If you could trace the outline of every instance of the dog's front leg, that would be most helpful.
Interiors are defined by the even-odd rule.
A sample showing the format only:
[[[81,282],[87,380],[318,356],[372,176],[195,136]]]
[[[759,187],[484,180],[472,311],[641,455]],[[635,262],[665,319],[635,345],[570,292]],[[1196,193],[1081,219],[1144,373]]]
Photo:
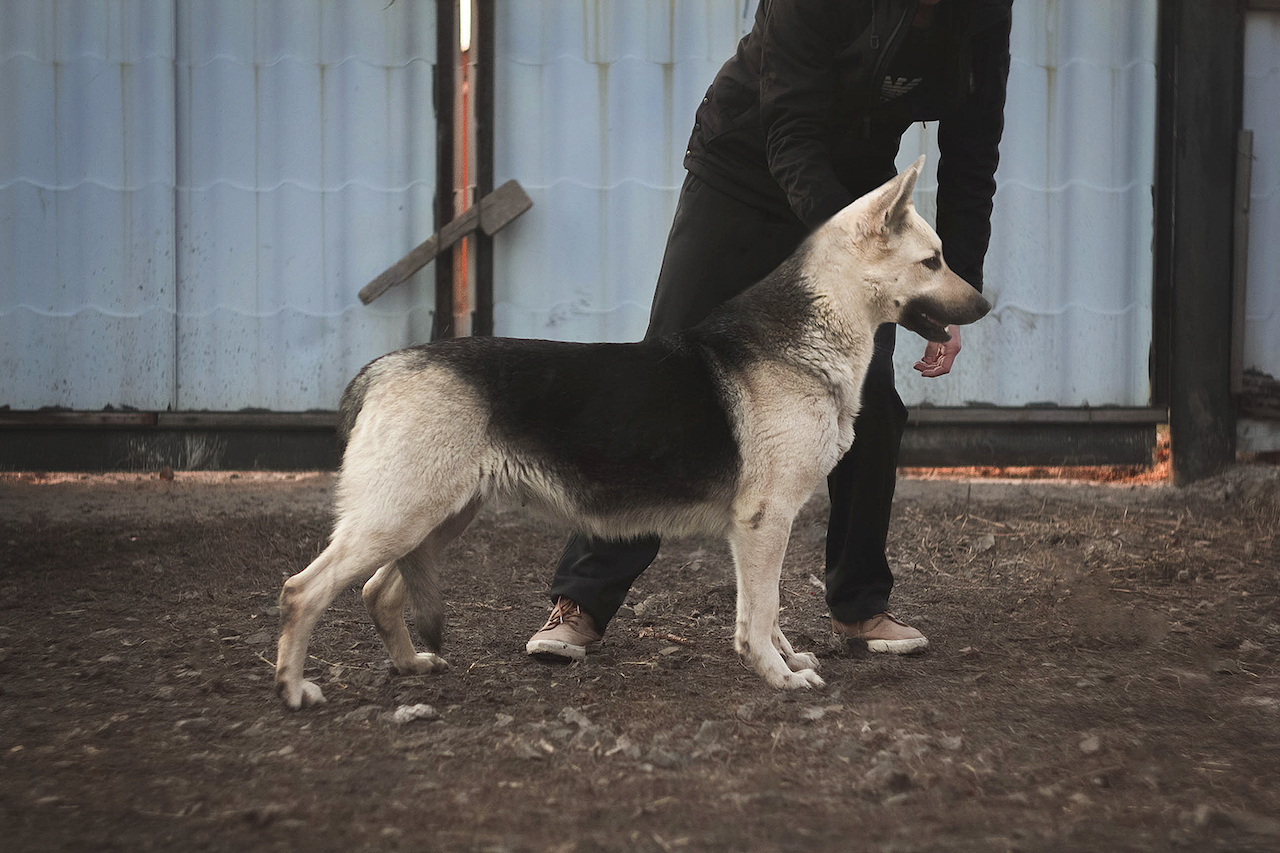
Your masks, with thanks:
[[[821,687],[824,683],[813,667],[802,667],[794,672],[790,666],[807,662],[793,652],[784,660],[783,649],[790,650],[790,646],[776,626],[780,600],[779,588],[781,567],[790,531],[790,517],[774,519],[763,518],[758,514],[747,521],[736,523],[728,538],[735,563],[737,582],[737,615],[735,635],[735,648],[739,655],[772,686],[787,689]]]

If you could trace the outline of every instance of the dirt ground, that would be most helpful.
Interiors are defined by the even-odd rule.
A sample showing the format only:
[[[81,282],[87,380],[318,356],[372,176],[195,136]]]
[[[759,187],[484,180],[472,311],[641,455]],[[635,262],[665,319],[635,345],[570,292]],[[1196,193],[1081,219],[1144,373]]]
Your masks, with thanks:
[[[325,545],[330,475],[2,475],[0,490],[0,847],[15,851],[175,850],[654,851],[1107,851],[1280,849],[1280,467],[1249,464],[1197,487],[932,479],[902,480],[891,536],[896,611],[930,635],[927,654],[899,659],[841,645],[828,635],[820,583],[825,503],[816,497],[797,522],[783,573],[783,625],[797,647],[820,655],[825,691],[775,693],[738,663],[732,651],[733,576],[724,544],[700,539],[671,541],[637,585],[601,651],[579,665],[552,667],[527,659],[522,645],[547,612],[543,596],[563,535],[507,512],[487,512],[452,549],[447,574],[449,672],[438,676],[394,677],[354,589],[343,594],[316,629],[309,672],[330,699],[322,708],[290,714],[275,697],[272,680],[278,589]],[[414,720],[398,721],[397,709],[421,705]]]

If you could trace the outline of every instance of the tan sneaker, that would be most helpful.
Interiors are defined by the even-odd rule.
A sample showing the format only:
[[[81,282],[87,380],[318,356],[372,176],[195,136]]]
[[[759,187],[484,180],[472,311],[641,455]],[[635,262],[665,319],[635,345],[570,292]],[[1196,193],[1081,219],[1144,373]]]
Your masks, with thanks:
[[[921,632],[909,626],[887,613],[881,613],[866,620],[858,622],[844,623],[832,618],[833,631],[840,637],[865,641],[869,651],[896,654],[906,654],[922,651],[928,646],[928,640]]]
[[[531,655],[566,659],[572,661],[584,660],[588,648],[602,642],[602,636],[596,629],[593,619],[569,598],[560,597],[556,602],[545,625],[532,636],[526,646],[527,653]]]

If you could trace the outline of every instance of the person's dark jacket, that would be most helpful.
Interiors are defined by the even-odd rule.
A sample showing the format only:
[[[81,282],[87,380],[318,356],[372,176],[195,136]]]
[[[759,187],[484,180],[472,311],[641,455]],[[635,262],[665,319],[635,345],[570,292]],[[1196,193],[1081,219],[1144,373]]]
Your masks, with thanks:
[[[990,237],[990,221],[1010,59],[1009,42],[1012,0],[944,0],[935,8],[938,43],[922,85],[904,97],[880,103],[880,84],[906,36],[917,8],[916,0],[761,0],[752,29],[719,72],[698,110],[685,161],[686,168],[713,186],[744,201],[797,218],[811,229],[895,173],[893,164],[903,132],[915,121],[939,120],[937,227],[950,268],[976,287],[982,288],[982,267]]]

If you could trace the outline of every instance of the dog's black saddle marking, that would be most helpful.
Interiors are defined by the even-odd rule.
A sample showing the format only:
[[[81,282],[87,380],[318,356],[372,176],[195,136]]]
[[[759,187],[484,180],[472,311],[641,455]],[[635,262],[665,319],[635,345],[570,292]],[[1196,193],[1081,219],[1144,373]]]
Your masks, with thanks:
[[[493,436],[519,455],[545,467],[577,491],[587,508],[617,507],[630,500],[638,503],[699,501],[735,485],[740,462],[723,393],[701,349],[675,337],[632,343],[575,343],[494,338],[466,338],[426,345],[411,349],[426,363],[443,364],[474,387],[489,409]]]

